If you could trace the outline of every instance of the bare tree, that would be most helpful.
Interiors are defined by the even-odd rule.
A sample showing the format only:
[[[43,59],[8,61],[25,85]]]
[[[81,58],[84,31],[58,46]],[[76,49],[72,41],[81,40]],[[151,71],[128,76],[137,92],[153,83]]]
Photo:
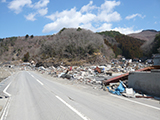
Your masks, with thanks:
[[[101,35],[91,32],[93,31],[82,29],[77,29],[70,28],[66,29],[62,29],[64,30],[55,35],[51,41],[47,41],[41,48],[41,52],[44,53],[50,57],[54,57],[53,56],[57,57],[61,57],[74,58],[78,60],[81,59],[85,59],[86,55],[86,54],[91,55],[95,54],[93,53],[98,53],[102,54],[107,57],[107,56],[111,56],[109,55],[114,54],[112,50],[106,45],[105,46],[103,38]]]

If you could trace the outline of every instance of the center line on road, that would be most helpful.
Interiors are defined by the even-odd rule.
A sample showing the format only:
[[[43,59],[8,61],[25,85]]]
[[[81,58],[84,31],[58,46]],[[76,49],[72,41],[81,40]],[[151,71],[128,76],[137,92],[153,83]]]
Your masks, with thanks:
[[[84,120],[91,120],[88,118],[77,110],[66,102],[58,96],[55,97],[58,99],[68,107],[78,115]]]
[[[44,84],[32,75],[32,74],[28,72],[34,79],[36,79],[36,81],[42,85],[44,85]]]
[[[38,82],[42,85],[45,85],[37,79],[35,78],[37,81]]]

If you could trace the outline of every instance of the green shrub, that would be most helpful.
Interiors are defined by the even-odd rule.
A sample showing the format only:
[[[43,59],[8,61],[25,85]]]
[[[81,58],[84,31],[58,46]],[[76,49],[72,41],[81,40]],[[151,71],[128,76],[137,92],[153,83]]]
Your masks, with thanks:
[[[22,58],[23,62],[28,62],[29,60],[29,58],[30,56],[28,51],[25,55],[24,53],[24,57]]]
[[[29,36],[27,33],[25,37],[27,39]]]

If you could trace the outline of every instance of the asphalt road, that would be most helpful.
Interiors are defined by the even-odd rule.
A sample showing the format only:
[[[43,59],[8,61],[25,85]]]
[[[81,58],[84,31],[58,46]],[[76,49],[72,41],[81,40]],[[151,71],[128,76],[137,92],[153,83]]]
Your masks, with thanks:
[[[108,94],[92,94],[89,92],[71,86],[46,79],[33,72],[22,71],[24,72],[19,72],[7,79],[1,87],[4,93],[10,96],[6,105],[3,113],[0,120],[123,120],[160,120],[160,105],[157,101],[156,103],[152,102],[152,104],[148,104],[148,102],[144,103],[140,101],[136,101],[135,99],[130,99],[116,96]]]

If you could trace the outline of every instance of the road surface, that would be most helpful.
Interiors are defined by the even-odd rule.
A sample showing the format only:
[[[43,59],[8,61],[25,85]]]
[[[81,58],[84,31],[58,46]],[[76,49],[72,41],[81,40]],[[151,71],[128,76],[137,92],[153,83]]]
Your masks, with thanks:
[[[160,120],[160,104],[157,102],[152,104],[144,103],[140,101],[136,101],[135,99],[130,99],[109,94],[92,94],[89,92],[64,84],[49,80],[40,76],[34,72],[25,71],[21,71],[13,75],[5,81],[5,84],[1,88],[9,97],[8,101],[2,114],[1,120],[122,120],[120,119],[127,120]]]

